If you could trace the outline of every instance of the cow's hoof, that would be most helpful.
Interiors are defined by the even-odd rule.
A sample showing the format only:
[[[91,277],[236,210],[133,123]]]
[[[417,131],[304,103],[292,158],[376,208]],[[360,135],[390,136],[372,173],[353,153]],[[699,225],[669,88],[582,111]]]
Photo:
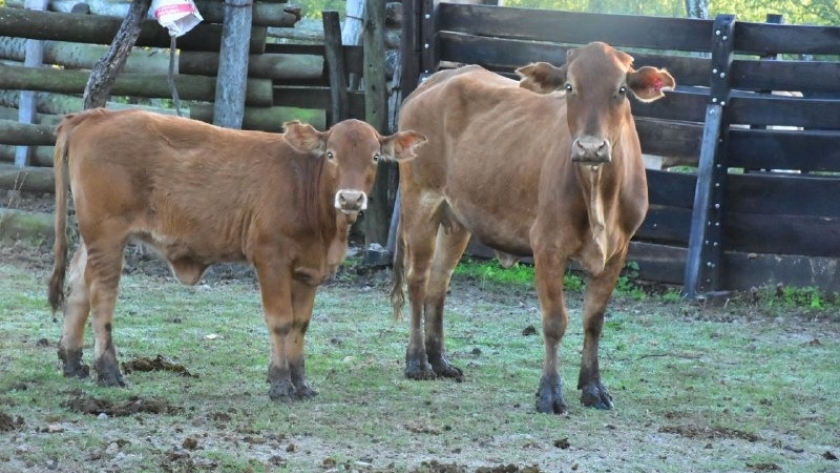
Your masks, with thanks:
[[[414,360],[408,360],[404,372],[406,378],[414,380],[432,380],[437,379],[437,375],[430,364],[426,362],[422,362]]]
[[[581,402],[584,406],[602,410],[611,410],[614,406],[611,397],[604,386],[600,383],[591,382],[582,387]]]
[[[541,380],[540,385],[536,394],[536,405],[538,412],[550,414],[567,414],[567,406],[563,398],[562,391],[562,385],[558,376],[547,377],[545,375]]]
[[[63,376],[67,378],[87,378],[89,375],[89,367],[82,363],[82,350],[67,350],[63,348],[59,348],[58,352],[58,356],[63,366]]]
[[[300,383],[295,386],[295,391],[293,395],[295,399],[300,400],[304,400],[313,398],[318,395],[318,392],[310,387],[307,383]]]
[[[269,396],[272,401],[287,402],[295,400],[297,391],[291,381],[286,379],[276,381],[272,382],[269,392]]]
[[[459,368],[451,364],[445,358],[441,358],[441,362],[432,364],[432,368],[435,374],[440,377],[446,378],[450,378],[454,379],[458,382],[463,382],[463,371]]]

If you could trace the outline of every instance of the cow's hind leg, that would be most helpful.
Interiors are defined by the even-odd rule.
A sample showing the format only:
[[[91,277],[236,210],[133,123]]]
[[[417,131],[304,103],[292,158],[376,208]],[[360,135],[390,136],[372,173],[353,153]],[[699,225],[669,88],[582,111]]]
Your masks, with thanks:
[[[85,246],[82,242],[76,251],[69,265],[68,290],[68,294],[65,300],[62,336],[59,342],[58,351],[58,356],[61,361],[64,377],[73,377],[84,378],[89,375],[89,367],[82,363],[82,354],[85,323],[88,317],[90,310],[89,296],[84,276],[87,259],[87,252]]]
[[[584,342],[578,387],[582,391],[581,401],[584,406],[607,410],[613,408],[612,399],[607,390],[601,382],[598,356],[600,339],[604,321],[605,311],[625,260],[626,252],[612,258],[608,263],[603,272],[591,278],[588,284],[583,309]]]
[[[116,351],[112,336],[114,311],[122,269],[124,242],[123,238],[87,244],[88,260],[85,271],[85,281],[88,289],[95,340],[95,348],[94,367],[97,373],[97,380],[99,384],[107,386],[126,386],[119,367]]]
[[[293,318],[293,331],[290,342],[286,347],[286,356],[289,362],[291,380],[295,390],[295,398],[300,399],[307,399],[319,394],[307,384],[305,374],[305,352],[304,347],[305,335],[312,317],[316,287],[301,281],[293,281],[292,286]]]
[[[443,315],[445,299],[451,277],[454,270],[465,250],[470,238],[470,233],[460,226],[455,226],[450,228],[448,232],[441,226],[438,232],[436,250],[427,286],[424,308],[425,342],[426,355],[434,371],[438,376],[453,378],[461,382],[463,376],[462,370],[449,362],[444,353],[444,342]]]
[[[435,236],[439,225],[432,211],[431,215],[424,212],[418,201],[413,202],[405,192],[402,197],[403,221],[401,225],[405,246],[406,278],[410,311],[409,341],[406,352],[406,362],[404,373],[408,379],[427,380],[436,379],[437,375],[428,360],[425,347],[423,322],[427,291],[427,283],[430,275],[431,265],[435,250]],[[410,213],[406,212],[406,208],[419,209]]]

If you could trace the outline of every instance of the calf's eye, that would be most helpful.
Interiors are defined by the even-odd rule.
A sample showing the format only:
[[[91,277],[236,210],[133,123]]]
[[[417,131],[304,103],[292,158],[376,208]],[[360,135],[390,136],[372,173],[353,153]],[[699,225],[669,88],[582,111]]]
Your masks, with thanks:
[[[334,159],[334,155],[332,151],[327,151],[326,153],[326,157],[328,160],[332,160]]]
[[[378,163],[379,162],[381,157],[380,153],[376,153],[373,155],[373,159],[374,163]]]
[[[571,84],[570,83],[566,83],[564,86],[564,87],[567,92],[571,92],[572,90],[573,89]]]

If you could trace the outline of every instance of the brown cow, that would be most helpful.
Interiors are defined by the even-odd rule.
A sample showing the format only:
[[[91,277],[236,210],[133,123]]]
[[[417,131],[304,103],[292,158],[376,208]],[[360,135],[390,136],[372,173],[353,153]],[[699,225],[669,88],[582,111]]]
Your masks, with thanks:
[[[367,195],[373,184],[378,160],[412,158],[414,147],[425,140],[418,134],[405,131],[383,138],[368,124],[355,120],[340,122],[324,133],[299,122],[286,123],[284,134],[224,129],[196,121],[135,110],[117,112],[97,109],[66,117],[58,127],[55,157],[56,190],[55,265],[49,287],[49,299],[54,311],[63,303],[67,245],[65,235],[68,184],[72,192],[81,242],[71,262],[63,331],[58,350],[65,376],[85,377],[89,370],[81,362],[84,325],[90,311],[95,338],[94,364],[100,385],[124,386],[112,338],[113,314],[122,267],[124,247],[130,239],[154,247],[168,261],[176,277],[184,284],[195,284],[212,263],[246,261],[254,266],[260,285],[265,319],[272,343],[268,375],[272,400],[309,398],[317,393],[305,383],[304,338],[312,313],[315,288],[334,272],[346,254],[348,229],[367,204]]]
[[[408,378],[462,377],[462,370],[450,364],[444,354],[443,306],[450,277],[472,235],[499,252],[505,262],[516,256],[533,255],[544,331],[545,355],[537,402],[539,412],[566,412],[558,369],[557,348],[566,330],[568,317],[563,294],[563,281],[569,259],[576,261],[591,274],[583,310],[585,338],[579,382],[584,406],[611,409],[612,399],[601,382],[598,361],[598,347],[606,307],[626,257],[631,237],[642,222],[648,207],[646,177],[628,94],[648,103],[663,96],[662,90],[673,88],[676,82],[666,71],[650,67],[633,70],[631,56],[599,42],[568,51],[566,64],[559,68],[543,62],[518,68],[520,83],[473,65],[432,75],[402,105],[399,128],[416,130],[430,140],[413,161],[400,163],[402,201],[400,243],[395,260],[395,282],[392,299],[397,316],[402,305],[403,264],[405,268],[411,314],[405,373]]]

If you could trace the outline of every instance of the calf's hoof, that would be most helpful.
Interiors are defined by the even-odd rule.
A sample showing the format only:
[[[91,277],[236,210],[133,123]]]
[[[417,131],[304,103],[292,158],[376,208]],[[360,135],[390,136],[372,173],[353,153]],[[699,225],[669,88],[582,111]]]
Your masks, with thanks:
[[[315,397],[318,393],[307,385],[306,383],[301,383],[301,385],[297,387],[288,380],[282,379],[284,380],[273,381],[269,393],[269,397],[272,401],[281,402],[289,402],[308,399]]]
[[[604,386],[599,382],[590,382],[582,387],[581,402],[584,406],[602,410],[611,410],[614,406],[611,397]]]
[[[100,386],[115,387],[125,387],[126,384],[122,374],[115,360],[110,357],[104,356],[95,362],[95,369],[97,373],[97,382]]]
[[[430,364],[424,361],[420,361],[416,359],[406,359],[406,366],[404,373],[406,378],[414,380],[432,380],[437,379],[437,375]]]
[[[536,394],[536,405],[538,412],[550,414],[565,414],[569,411],[563,398],[562,391],[562,384],[559,376],[551,376],[549,377],[543,376]]]
[[[82,350],[68,350],[60,347],[58,351],[58,356],[62,363],[63,367],[63,376],[67,378],[78,378],[82,379],[89,377],[89,367],[81,362],[82,356]]]

